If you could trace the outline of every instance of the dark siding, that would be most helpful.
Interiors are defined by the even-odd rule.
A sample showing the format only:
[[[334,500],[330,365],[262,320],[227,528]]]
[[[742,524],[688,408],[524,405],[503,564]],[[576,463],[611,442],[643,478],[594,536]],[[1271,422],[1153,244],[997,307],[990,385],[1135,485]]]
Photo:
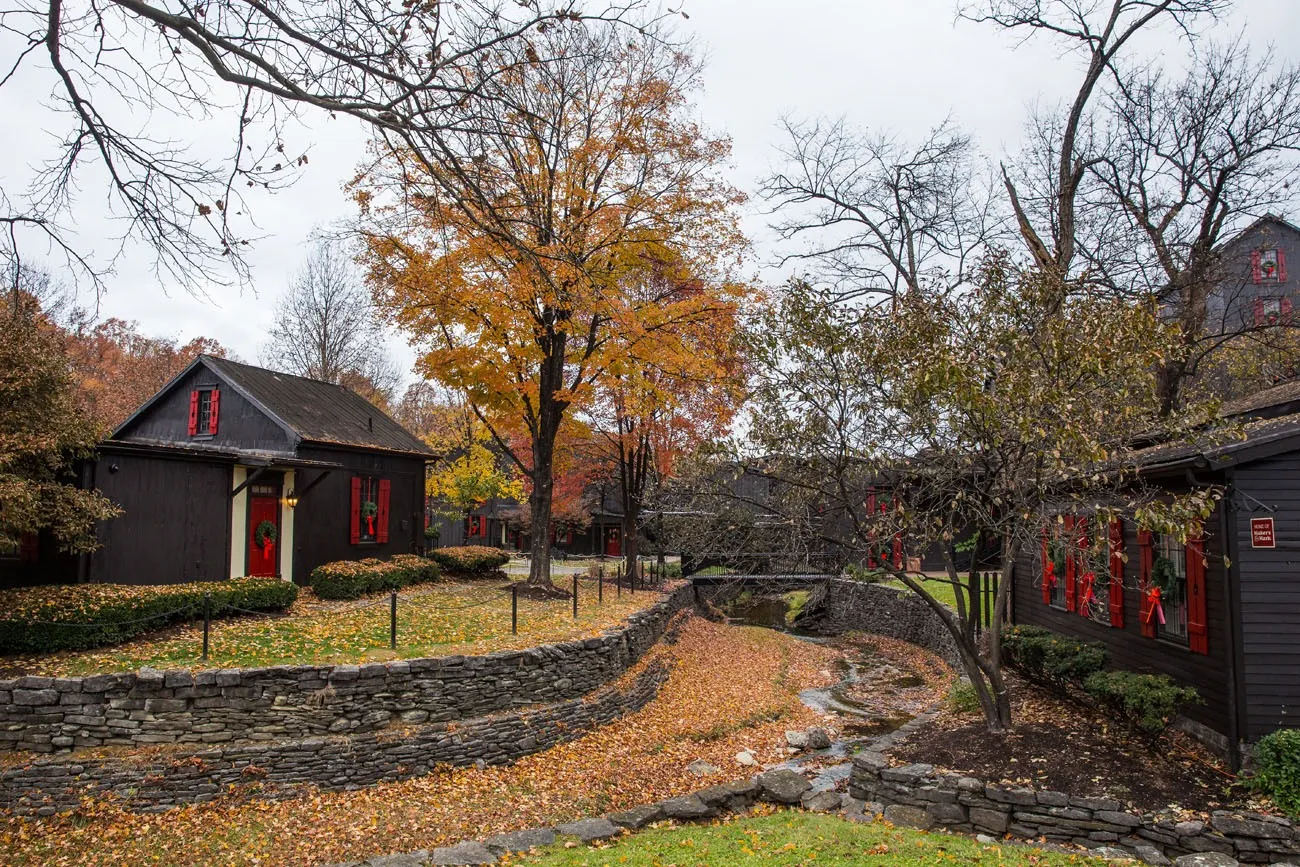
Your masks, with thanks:
[[[1297,628],[1300,624],[1300,455],[1292,454],[1239,467],[1235,471],[1235,487],[1241,494],[1242,507],[1236,511],[1237,553],[1240,581],[1244,686],[1246,710],[1246,738],[1252,741],[1279,727],[1297,725],[1296,717],[1300,714],[1300,642],[1297,638]],[[1251,548],[1250,517],[1274,517],[1277,546],[1274,550]]]
[[[124,510],[121,515],[100,525],[97,532],[101,548],[91,557],[89,579],[94,582],[130,584],[163,584],[228,577],[230,501],[233,474],[231,464],[138,455],[116,455],[106,448],[94,465],[93,485]]]
[[[294,581],[305,584],[311,570],[324,563],[415,552],[423,547],[424,460],[420,458],[336,448],[305,446],[299,449],[299,458],[341,463],[345,468],[333,470],[299,500],[295,516]],[[350,542],[350,481],[354,475],[369,475],[391,480],[389,538],[387,544],[369,543],[354,546]],[[295,487],[304,489],[322,471],[313,469],[299,469],[296,474]]]
[[[198,366],[123,430],[115,439],[133,442],[170,443],[188,447],[205,448],[241,449],[285,454],[292,452],[294,443],[286,431],[213,373],[202,366]],[[217,385],[221,390],[217,435],[189,437],[188,432],[189,402],[192,389]]]
[[[1138,549],[1135,529],[1130,521],[1126,525],[1126,549],[1129,557],[1125,569],[1125,628],[1121,630],[1043,604],[1040,589],[1035,580],[1038,572],[1038,556],[1035,550],[1022,551],[1015,564],[1013,610],[1015,623],[1037,625],[1082,639],[1103,642],[1109,649],[1111,668],[1167,675],[1196,688],[1204,700],[1204,704],[1187,709],[1187,716],[1221,733],[1228,732],[1228,705],[1227,688],[1230,654],[1223,583],[1223,540],[1213,532],[1219,525],[1217,513],[1206,521],[1206,588],[1209,655],[1194,654],[1188,648],[1141,636],[1138,622],[1139,594],[1137,589]]]

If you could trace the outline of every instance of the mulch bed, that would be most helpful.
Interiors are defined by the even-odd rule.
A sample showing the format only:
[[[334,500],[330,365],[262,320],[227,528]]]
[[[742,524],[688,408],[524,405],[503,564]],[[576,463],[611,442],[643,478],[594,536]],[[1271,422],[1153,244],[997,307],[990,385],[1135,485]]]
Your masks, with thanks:
[[[1065,699],[1011,676],[1014,731],[1004,736],[989,734],[980,714],[961,713],[946,707],[933,721],[896,746],[890,755],[905,762],[926,763],[991,782],[1011,783],[1081,796],[1114,798],[1139,811],[1205,812],[1216,809],[1242,808],[1248,797],[1222,761],[1185,733],[1169,732],[1154,744],[1082,703]]]

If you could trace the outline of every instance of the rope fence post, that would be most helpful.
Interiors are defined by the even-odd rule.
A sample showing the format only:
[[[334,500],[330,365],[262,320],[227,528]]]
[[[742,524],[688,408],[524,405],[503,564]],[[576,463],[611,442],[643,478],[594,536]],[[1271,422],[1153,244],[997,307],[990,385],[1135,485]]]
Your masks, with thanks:
[[[511,584],[511,627],[512,635],[517,635],[518,615],[518,584]]]
[[[598,566],[598,604],[603,604],[604,567],[603,563]]]
[[[578,576],[575,572],[573,576],[572,601],[572,610],[574,619],[578,618]]]
[[[203,618],[203,627],[202,650],[201,658],[204,662],[209,658],[210,640],[211,604],[211,593],[206,591],[204,595]]]
[[[622,577],[622,564],[620,563],[616,565],[616,597],[621,599]]]
[[[397,607],[398,595],[396,590],[392,590],[390,598],[390,649],[396,649],[397,645]]]

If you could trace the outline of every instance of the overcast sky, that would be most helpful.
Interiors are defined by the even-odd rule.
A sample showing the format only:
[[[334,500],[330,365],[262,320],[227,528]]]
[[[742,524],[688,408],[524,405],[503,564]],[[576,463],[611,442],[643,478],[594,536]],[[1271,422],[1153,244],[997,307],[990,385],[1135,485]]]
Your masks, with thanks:
[[[749,192],[774,163],[779,117],[845,116],[856,123],[915,139],[949,115],[975,136],[979,150],[994,159],[1017,149],[1028,107],[1035,102],[1055,103],[1072,95],[1081,61],[1040,40],[1026,44],[993,28],[955,20],[952,0],[685,0],[690,19],[680,26],[698,37],[709,61],[698,109],[706,126],[731,136],[734,146],[733,183]],[[339,121],[314,119],[292,146],[310,148],[308,171],[294,188],[253,203],[263,237],[252,252],[252,289],[215,287],[206,301],[160,284],[146,249],[130,249],[109,279],[100,314],[138,320],[145,333],[188,339],[199,335],[215,338],[247,360],[256,361],[276,300],[302,259],[304,240],[314,227],[351,214],[342,186],[360,159],[366,138],[361,129]],[[1239,0],[1235,13],[1210,35],[1226,39],[1242,32],[1255,47],[1272,43],[1283,61],[1300,60],[1300,0]],[[0,166],[0,185],[15,184],[18,168],[40,159],[42,140],[31,133],[44,94],[34,87],[0,91],[0,126],[7,156]],[[97,216],[103,199],[91,189],[78,204],[78,222],[91,245],[102,251],[113,228]],[[1179,64],[1188,50],[1171,31],[1150,35],[1139,50]],[[751,202],[746,220],[760,258],[772,255],[759,202]],[[411,351],[399,343],[394,349],[406,368]]]

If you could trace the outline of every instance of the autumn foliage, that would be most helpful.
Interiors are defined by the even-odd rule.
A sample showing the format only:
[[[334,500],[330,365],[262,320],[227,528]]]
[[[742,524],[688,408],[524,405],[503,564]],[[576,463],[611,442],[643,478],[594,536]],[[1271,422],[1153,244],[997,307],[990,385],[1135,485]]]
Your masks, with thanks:
[[[390,141],[353,186],[368,232],[367,264],[378,301],[420,347],[419,368],[426,376],[463,393],[497,444],[531,480],[531,526],[550,527],[555,445],[572,410],[590,404],[595,389],[645,364],[709,362],[683,333],[696,323],[730,313],[747,292],[728,275],[743,245],[733,208],[742,198],[717,177],[730,143],[706,135],[692,120],[688,96],[698,85],[698,68],[691,55],[654,36],[632,42],[612,27],[594,26],[549,28],[533,46],[505,46],[491,67],[466,69],[476,91],[436,141]],[[533,532],[533,582],[549,583],[549,533]],[[419,159],[428,149],[437,149],[438,161]],[[528,59],[537,55],[558,58],[544,64]],[[528,458],[512,443],[527,442]]]

